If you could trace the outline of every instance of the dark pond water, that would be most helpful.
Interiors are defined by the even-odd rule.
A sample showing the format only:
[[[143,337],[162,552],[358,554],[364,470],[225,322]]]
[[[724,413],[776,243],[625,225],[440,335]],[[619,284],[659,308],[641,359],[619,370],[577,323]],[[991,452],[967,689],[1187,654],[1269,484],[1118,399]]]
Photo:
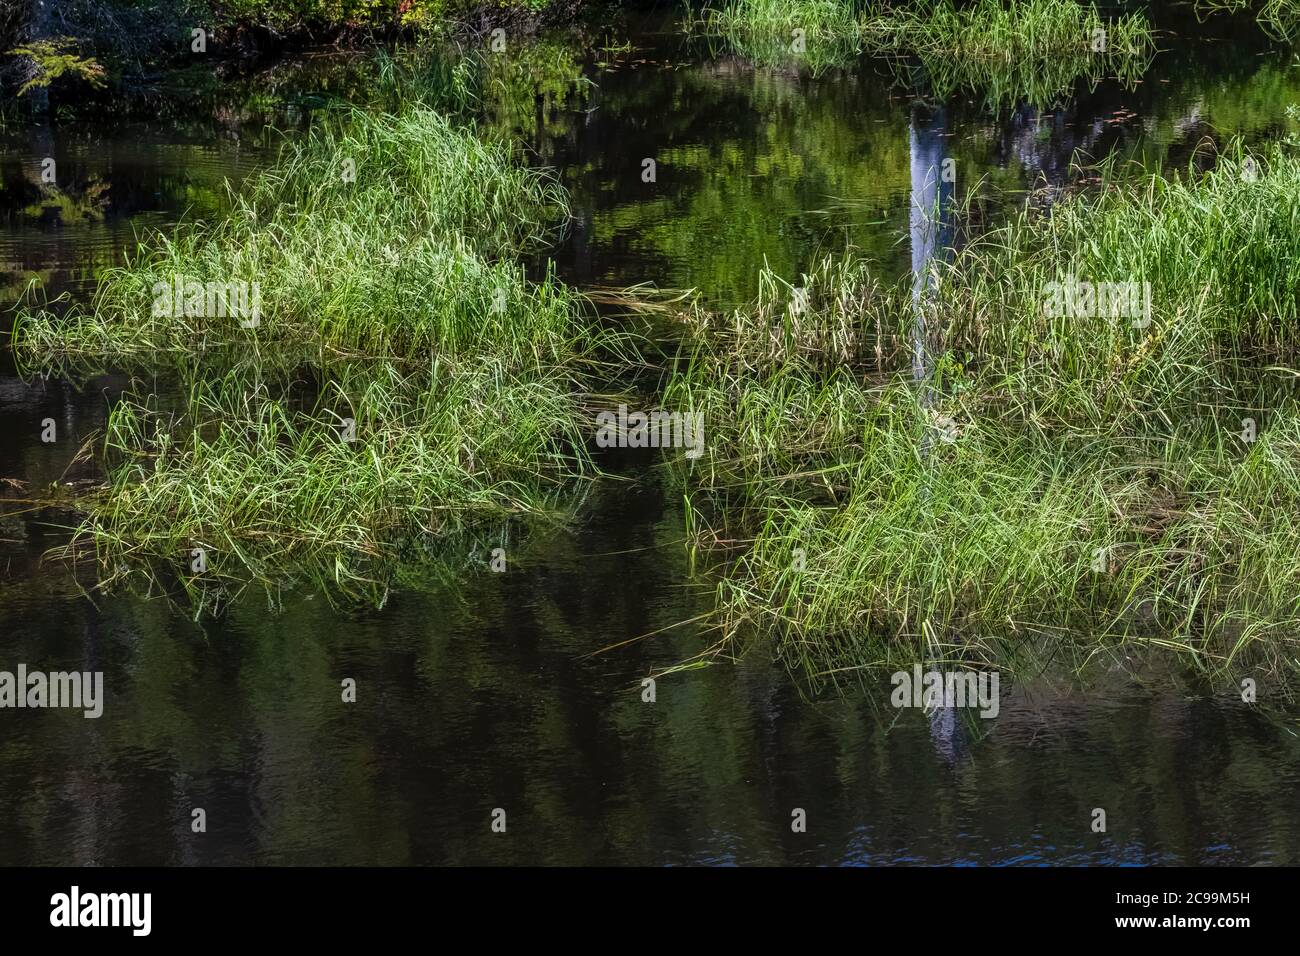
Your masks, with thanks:
[[[217,619],[192,620],[159,599],[85,594],[93,580],[41,555],[65,541],[73,515],[25,504],[31,489],[96,473],[75,455],[127,381],[111,371],[87,381],[20,377],[7,353],[0,358],[0,479],[16,479],[0,506],[0,670],[103,670],[107,697],[101,719],[61,710],[0,710],[0,864],[407,863],[1300,863],[1300,712],[1265,684],[1255,708],[1162,660],[1107,659],[1077,678],[1053,669],[1002,681],[1000,714],[990,721],[888,707],[888,674],[870,676],[843,694],[812,699],[759,647],[741,660],[660,677],[654,702],[643,701],[642,678],[695,656],[714,639],[697,621],[712,605],[708,584],[689,572],[680,506],[655,469],[636,465],[590,493],[572,527],[530,537],[506,574],[464,574],[449,584],[404,580],[380,609],[336,606],[306,589],[286,593],[278,610],[251,592]],[[557,167],[572,193],[576,221],[554,256],[565,279],[583,288],[641,283],[695,289],[719,305],[748,300],[764,262],[790,276],[850,241],[899,275],[912,263],[909,208],[915,154],[956,158],[959,193],[982,179],[988,214],[1085,181],[1071,157],[1140,157],[1184,165],[1203,140],[1279,138],[1299,133],[1300,75],[1294,54],[1266,46],[1252,30],[1220,27],[1193,44],[1174,32],[1138,84],[1081,83],[1064,107],[996,109],[966,97],[923,103],[869,62],[816,78],[751,65],[652,21],[631,24],[632,51],[578,52],[555,40],[537,59],[550,64],[545,97],[491,109],[490,121],[525,138],[538,161]],[[231,84],[234,94],[175,100],[146,119],[130,112],[0,129],[0,291],[8,304],[34,279],[50,294],[85,296],[142,232],[220,213],[224,188],[274,156],[272,128],[301,129],[331,66],[317,63]],[[39,189],[42,157],[58,163],[60,191]],[[44,417],[60,423],[59,442],[39,441]],[[344,678],[357,680],[357,703],[339,702]],[[657,160],[657,183],[641,182],[642,158]],[[192,809],[207,811],[207,833],[191,832]],[[1093,808],[1107,810],[1107,832],[1092,832]],[[807,833],[791,832],[795,807],[807,812]],[[506,833],[491,832],[493,809],[506,810]]]

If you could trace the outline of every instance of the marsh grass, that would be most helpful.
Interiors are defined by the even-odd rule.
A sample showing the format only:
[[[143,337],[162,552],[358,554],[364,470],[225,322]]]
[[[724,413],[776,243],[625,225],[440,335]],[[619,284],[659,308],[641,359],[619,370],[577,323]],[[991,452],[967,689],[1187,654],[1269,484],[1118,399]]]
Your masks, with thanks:
[[[904,5],[870,10],[863,19],[862,42],[868,53],[889,56],[898,81],[910,88],[924,88],[942,100],[961,90],[980,94],[991,109],[1011,105],[1022,99],[1044,107],[1058,103],[1081,78],[1094,83],[1109,72],[1130,85],[1144,72],[1156,47],[1147,20],[1139,13],[1104,19],[1094,6],[1064,0],[990,0],[962,6],[947,0],[934,5]]]
[[[1140,75],[1156,48],[1148,21],[1139,13],[1104,19],[1094,6],[1069,0],[982,0],[964,5],[945,0],[936,4],[871,4],[840,0],[734,0],[706,11],[702,22],[706,32],[723,37],[742,55],[764,65],[807,65],[816,73],[832,66],[847,67],[860,52],[889,57],[896,81],[910,88],[926,88],[941,99],[958,90],[979,91],[990,106],[1012,105],[1022,97],[1041,105],[1053,103],[1069,91],[1080,77],[1094,81],[1111,71],[1130,83]]]
[[[252,579],[272,590],[313,570],[343,592],[375,596],[399,556],[473,538],[476,528],[552,520],[593,470],[585,448],[591,429],[583,399],[600,361],[627,360],[629,335],[606,329],[579,297],[547,272],[533,282],[516,259],[553,240],[567,215],[566,196],[551,175],[516,164],[509,144],[483,140],[468,126],[420,106],[395,115],[348,111],[297,144],[232,198],[232,213],[215,225],[189,224],[148,240],[126,266],[105,274],[90,309],[25,312],[14,326],[16,349],[29,365],[60,363],[136,368],[136,388],[112,409],[104,443],[107,489],[87,500],[88,513],[67,552],[77,558],[93,550],[105,585],[140,574],[161,590],[170,577],[199,609]],[[200,308],[177,315],[152,309],[155,296],[179,277],[196,282],[257,281],[263,311],[257,324]],[[177,369],[180,390],[156,392],[149,381],[161,369]],[[207,565],[200,575],[185,571],[192,550],[202,549]]]
[[[735,0],[716,8],[709,8],[704,11],[704,20],[721,31],[740,31],[778,33],[788,38],[794,30],[804,30],[816,37],[853,36],[858,28],[858,11],[861,5],[853,0]]]
[[[700,14],[698,25],[706,34],[722,38],[741,55],[759,64],[780,67],[803,67],[818,75],[828,69],[849,66],[860,50],[860,24],[855,3],[850,0],[731,0],[717,7],[708,7]]]
[[[409,373],[390,365],[334,374],[312,399],[295,398],[285,388],[240,369],[219,379],[197,378],[179,403],[125,400],[113,408],[107,428],[108,493],[74,538],[74,551],[92,546],[104,571],[142,557],[188,562],[192,548],[206,551],[203,585],[247,576],[271,580],[326,555],[336,558],[341,578],[358,559],[380,560],[419,540],[464,534],[479,522],[556,514],[558,494],[590,470],[577,400],[559,373],[518,378],[498,363],[459,368],[436,359],[427,369]]]
[[[884,356],[897,357],[900,346],[895,312],[905,308],[901,292],[874,279],[865,263],[851,255],[824,258],[807,273],[790,282],[766,268],[759,274],[759,292],[752,305],[714,316],[696,303],[683,303],[680,320],[688,332],[663,389],[664,406],[703,414],[714,453],[695,464],[676,463],[681,476],[727,503],[727,509],[741,513],[759,488],[811,488],[814,494],[834,489],[837,473],[860,452],[860,424],[880,400],[862,383],[873,377],[883,384]]]
[[[1300,238],[1293,226],[1300,214],[1300,160],[1279,147],[1255,157],[1238,145],[1229,145],[1209,171],[1198,170],[1195,159],[1185,170],[1132,172],[1103,167],[1101,187],[1057,203],[1046,216],[1029,212],[967,246],[944,269],[937,305],[944,346],[977,376],[997,383],[997,393],[1021,418],[1122,429],[1140,421],[1176,421],[1192,408],[1229,418],[1240,409],[1274,406],[1289,387],[1300,344],[1300,277],[1284,265],[1300,253]],[[1090,280],[1146,283],[1151,289],[1150,325],[1139,329],[1127,317],[1048,315],[1045,306],[1049,284],[1069,275]]]
[[[438,113],[420,109],[398,116],[351,113],[340,130],[320,132],[291,147],[280,164],[259,175],[244,194],[234,197],[231,214],[212,226],[195,225],[148,242],[126,266],[106,272],[90,309],[59,318],[47,313],[20,315],[14,337],[19,350],[47,356],[83,351],[111,359],[193,353],[230,344],[299,346],[304,358],[356,354],[398,358],[435,349],[448,357],[488,351],[515,366],[565,359],[574,342],[575,296],[549,277],[530,284],[511,257],[545,243],[568,213],[563,192],[547,174],[516,166],[505,145],[486,143]],[[257,328],[244,328],[237,316],[160,314],[154,307],[160,287],[169,287],[177,277],[198,282],[256,281],[260,284],[263,314]]]
[[[905,52],[928,58],[1007,63],[1061,57],[1087,56],[1096,53],[1112,55],[1136,55],[1152,51],[1153,40],[1147,20],[1138,14],[1111,19],[1103,18],[1094,5],[1067,0],[988,0],[962,5],[949,0],[930,4],[905,4],[871,9],[864,15],[862,32],[870,48],[894,52]]]
[[[798,361],[822,368],[861,364],[870,352],[879,357],[887,345],[862,328],[861,317],[879,312],[891,292],[870,273],[866,263],[854,256],[824,256],[806,273],[788,281],[765,266],[758,274],[758,294],[751,305],[719,317],[697,307],[691,300],[679,298],[665,304],[669,307],[684,305],[677,315],[696,335],[707,336],[710,344],[723,349],[728,359],[757,370],[779,363]]]
[[[1203,649],[1226,661],[1234,651],[1232,641],[1278,624],[1296,624],[1299,607],[1293,592],[1300,540],[1272,509],[1295,507],[1295,419],[1290,416],[1247,454],[1227,446],[1205,447],[1171,441],[1152,448],[1044,440],[991,424],[967,423],[952,443],[929,441],[928,454],[917,455],[930,424],[919,410],[905,428],[906,398],[888,411],[890,428],[868,423],[855,467],[842,470],[846,488],[831,506],[779,497],[769,503],[753,550],[727,585],[729,612],[765,616],[791,627],[793,635],[827,635],[831,641],[920,632],[922,626],[1014,631],[1029,622],[1090,629],[1093,638],[1180,634],[1218,642]],[[802,571],[793,556],[796,546],[807,556]]]
[[[1045,210],[1029,204],[1005,224],[968,238],[959,251],[932,264],[938,283],[926,306],[930,373],[940,392],[961,403],[962,414],[984,418],[995,415],[1043,429],[1102,428],[1114,433],[1177,422],[1190,411],[1235,428],[1241,416],[1277,407],[1292,392],[1300,357],[1300,278],[1281,264],[1300,254],[1300,241],[1292,225],[1300,216],[1300,159],[1281,146],[1256,155],[1231,142],[1218,152],[1194,156],[1183,169],[1163,170],[1107,163],[1095,170],[1097,186],[1065,196]],[[905,372],[915,344],[910,282],[881,282],[851,253],[790,282],[766,274],[759,280],[763,291],[751,306],[725,318],[687,310],[687,323],[708,336],[703,349],[739,371],[792,364],[819,369],[845,367],[870,376]],[[1047,309],[1052,285],[1072,277],[1092,283],[1126,283],[1150,289],[1150,315],[1108,314],[1100,303],[1082,316]],[[796,310],[795,289],[804,289],[808,310]]]
[[[1040,628],[1061,629],[1094,646],[1124,641],[1176,647],[1209,669],[1261,658],[1275,664],[1294,651],[1300,626],[1300,538],[1290,516],[1299,505],[1300,418],[1293,403],[1280,411],[1265,435],[1248,447],[1222,432],[1191,427],[1165,437],[1115,438],[1079,430],[1060,436],[1014,427],[999,419],[964,421],[948,432],[905,382],[866,387],[837,374],[828,381],[788,369],[769,379],[750,383],[726,431],[734,459],[695,474],[691,508],[707,532],[699,538],[740,552],[719,581],[720,623],[735,642],[755,634],[774,636],[786,661],[812,677],[874,659],[928,631],[959,636],[977,652],[990,637],[1009,641]],[[705,394],[717,443],[727,395]]]
[[[877,283],[854,257],[823,264],[793,283],[765,275],[759,300],[732,316],[686,313],[693,334],[665,390],[668,404],[703,412],[713,454],[694,465],[677,462],[697,545],[723,549],[718,621],[734,643],[756,633],[774,638],[787,661],[811,677],[826,678],[934,633],[978,656],[1022,635],[1058,630],[1095,649],[1124,642],[1172,648],[1208,671],[1256,661],[1282,667],[1300,642],[1300,537],[1291,518],[1300,502],[1300,407],[1295,392],[1299,290],[1293,269],[1300,163],[1281,150],[1255,157],[1232,145],[1209,172],[1106,169],[1099,189],[1065,197],[1045,215],[1029,213],[967,245],[945,266],[926,319],[937,344],[919,382],[905,357],[914,319],[907,287]],[[1043,308],[1046,285],[1065,274],[1151,283],[1154,301],[1149,326],[1109,317],[1049,316]],[[795,288],[809,289],[806,311],[791,307]],[[1256,419],[1257,439],[1242,439],[1244,417]]]
[[[942,103],[959,94],[977,98],[984,109],[995,112],[1010,108],[1022,102],[1044,109],[1054,108],[1070,100],[1079,85],[1084,84],[1093,89],[1106,77],[1113,77],[1125,89],[1133,89],[1150,66],[1151,54],[1083,54],[1056,56],[1033,60],[1013,60],[916,56],[896,51],[886,56],[888,72],[896,86]]]

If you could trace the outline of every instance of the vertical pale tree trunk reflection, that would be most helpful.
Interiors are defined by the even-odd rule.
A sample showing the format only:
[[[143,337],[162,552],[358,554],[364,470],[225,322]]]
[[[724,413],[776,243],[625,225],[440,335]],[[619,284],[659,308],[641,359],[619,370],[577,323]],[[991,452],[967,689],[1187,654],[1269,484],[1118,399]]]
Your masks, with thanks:
[[[951,214],[953,182],[945,181],[944,171],[946,119],[942,107],[931,112],[915,105],[912,110],[909,123],[910,181],[909,226],[911,246],[912,288],[912,371],[922,408],[929,408],[932,398],[930,351],[933,337],[937,332],[930,320],[937,278],[934,267],[937,256],[944,254],[952,242]],[[931,735],[937,751],[950,763],[957,759],[961,743],[954,707],[937,707],[930,712]],[[921,455],[929,455],[935,430],[926,428],[922,440]],[[940,656],[927,630],[927,647],[932,658]]]

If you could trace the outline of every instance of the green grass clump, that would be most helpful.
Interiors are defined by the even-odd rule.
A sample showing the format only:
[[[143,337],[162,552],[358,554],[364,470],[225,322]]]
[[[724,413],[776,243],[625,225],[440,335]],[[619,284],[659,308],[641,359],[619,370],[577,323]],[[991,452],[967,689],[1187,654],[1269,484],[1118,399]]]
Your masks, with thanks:
[[[417,109],[400,117],[354,112],[339,131],[319,133],[291,148],[281,164],[260,175],[245,194],[236,197],[230,215],[211,227],[183,228],[146,246],[124,267],[106,272],[91,309],[60,318],[44,313],[20,317],[14,340],[21,351],[43,355],[87,353],[113,359],[196,352],[232,344],[295,346],[305,356],[357,354],[398,357],[434,350],[452,356],[489,351],[517,367],[534,361],[564,361],[574,341],[576,298],[551,279],[529,284],[510,256],[537,247],[568,213],[562,189],[546,174],[514,165],[507,146],[484,142],[438,113]],[[178,277],[199,283],[240,281],[259,283],[262,315],[256,328],[243,328],[244,317],[197,309],[197,316],[155,310],[159,287],[171,288]]]
[[[71,545],[74,555],[93,547],[107,582],[123,567],[180,561],[194,549],[204,550],[209,568],[185,584],[195,594],[243,575],[272,584],[307,568],[332,567],[335,584],[357,585],[366,563],[386,563],[416,544],[463,539],[477,526],[551,516],[561,495],[592,470],[585,449],[591,425],[581,404],[601,348],[619,349],[626,338],[602,331],[579,297],[548,273],[529,281],[516,257],[539,247],[567,215],[566,195],[549,174],[517,166],[508,144],[483,141],[470,129],[421,106],[398,115],[352,112],[298,144],[233,199],[232,214],[213,225],[182,224],[172,235],[151,238],[128,264],[105,274],[91,308],[20,315],[13,337],[24,360],[187,369],[182,401],[127,397],[111,411],[104,456],[108,480]],[[152,310],[154,296],[179,276],[195,282],[257,281],[261,291],[261,319],[211,313],[206,307],[178,315]],[[345,440],[348,418],[356,440]]]
[[[877,284],[854,256],[823,263],[794,283],[765,274],[759,300],[731,316],[687,315],[693,335],[665,390],[665,405],[703,413],[711,456],[681,469],[696,544],[722,548],[719,615],[728,635],[771,633],[789,662],[815,676],[862,665],[939,633],[974,654],[991,653],[991,644],[1062,629],[1087,649],[1122,640],[1172,647],[1208,669],[1249,659],[1275,666],[1294,653],[1300,628],[1300,535],[1292,518],[1300,504],[1300,403],[1296,402],[1300,284],[1288,264],[1298,254],[1300,162],[1281,149],[1253,159],[1233,147],[1208,172],[1119,174],[1110,168],[1098,190],[1064,197],[1046,214],[1027,214],[956,252],[933,295],[922,301],[924,337],[909,287]],[[1048,315],[1047,285],[1068,273],[1092,280],[1151,284],[1150,323],[1109,316]]]
[[[723,608],[732,628],[755,624],[775,630],[801,665],[816,671],[872,658],[882,645],[920,635],[926,629],[1007,637],[1037,627],[1072,628],[1094,641],[1122,638],[1180,642],[1223,664],[1260,635],[1300,629],[1300,602],[1294,589],[1300,570],[1300,536],[1284,514],[1299,505],[1296,465],[1300,427],[1293,411],[1248,451],[1224,443],[1051,441],[992,422],[963,423],[950,440],[935,436],[932,418],[905,389],[887,395],[861,425],[861,452],[851,466],[838,469],[834,491],[821,501],[778,491],[764,497],[754,519],[754,543],[722,584]]]
[[[740,54],[765,65],[808,65],[816,72],[831,66],[847,66],[860,51],[882,56],[914,58],[920,69],[901,59],[893,62],[900,81],[912,86],[924,85],[943,98],[959,88],[982,91],[990,105],[1010,104],[1023,97],[1045,105],[1068,91],[1078,77],[1095,78],[1112,69],[1132,81],[1155,48],[1149,22],[1139,13],[1104,19],[1093,5],[1067,0],[980,0],[962,5],[954,2],[873,4],[842,0],[732,0],[705,12],[705,30],[726,39]]]
[[[1230,144],[1207,171],[1204,155],[1175,172],[1105,166],[1098,187],[1061,197],[1049,210],[1027,208],[1007,223],[969,241],[955,255],[932,263],[938,286],[925,302],[926,362],[950,417],[1005,419],[1044,430],[1090,429],[1115,434],[1178,422],[1193,408],[1201,418],[1236,432],[1242,416],[1264,417],[1286,397],[1300,365],[1300,277],[1285,264],[1300,255],[1300,159],[1281,146],[1255,157]],[[791,282],[765,272],[755,304],[722,318],[697,312],[689,316],[706,336],[696,368],[712,367],[711,383],[748,377],[787,365],[822,371],[843,367],[871,377],[911,372],[917,346],[911,284],[879,282],[851,253]],[[1150,312],[1109,314],[1099,306],[1080,316],[1049,308],[1052,287],[1069,280],[1126,285],[1150,297]]]
[[[1257,158],[1231,147],[1208,173],[1192,168],[1169,177],[1150,171],[1120,178],[1108,168],[1102,188],[1068,197],[1043,217],[1028,213],[967,247],[945,270],[936,306],[940,338],[951,355],[997,386],[996,397],[1023,418],[1041,422],[1080,423],[1117,432],[1144,420],[1175,421],[1191,408],[1228,422],[1277,402],[1269,396],[1283,386],[1300,354],[1300,276],[1285,264],[1300,253],[1300,159],[1279,148]],[[1129,282],[1150,287],[1150,323],[1130,317],[1047,315],[1048,288],[1070,275],[1093,282]]]
[[[423,537],[434,539],[460,533],[483,521],[544,516],[554,510],[555,494],[590,468],[571,385],[556,373],[521,380],[494,362],[465,367],[437,360],[419,372],[403,372],[389,364],[354,371],[327,382],[314,398],[296,398],[255,379],[243,370],[215,380],[198,380],[175,409],[156,400],[120,402],[110,414],[105,445],[111,480],[102,504],[81,527],[74,546],[93,545],[105,571],[136,558],[169,557],[188,564],[191,549],[204,549],[208,566],[201,584],[246,575],[271,580],[325,555],[334,555],[341,570],[361,559],[381,559]]]
[[[743,402],[729,406],[726,389],[691,391],[705,415],[711,448],[724,449],[730,460],[704,463],[688,499],[702,522],[723,515],[700,539],[740,550],[719,578],[719,619],[734,641],[756,633],[771,635],[788,663],[814,676],[880,659],[928,634],[957,635],[977,655],[988,638],[1007,639],[1058,628],[1091,646],[1121,640],[1175,647],[1211,669],[1248,655],[1275,661],[1300,643],[1300,536],[1291,517],[1300,502],[1300,412],[1291,403],[1252,446],[1192,424],[1169,436],[1115,438],[1082,431],[1053,436],[999,419],[952,420],[900,378],[883,387],[856,382],[843,372],[826,379],[793,368],[748,383]]]
[[[1146,18],[1139,13],[1104,19],[1093,5],[1066,0],[989,0],[959,5],[949,0],[934,4],[893,6],[871,10],[863,17],[862,43],[870,53],[914,57],[919,64],[919,71],[898,65],[908,84],[929,86],[937,96],[945,97],[958,90],[980,91],[991,106],[1010,104],[1023,97],[1041,105],[1050,105],[1070,90],[1077,79],[1115,71],[1130,82],[1139,75],[1154,49],[1154,39]]]
[[[894,311],[900,300],[871,276],[865,264],[852,256],[826,257],[793,284],[765,268],[759,275],[759,293],[752,305],[718,317],[694,307],[684,315],[690,333],[686,352],[678,359],[663,390],[663,407],[702,413],[710,448],[720,450],[692,466],[692,481],[742,507],[756,487],[801,487],[816,474],[818,486],[833,481],[835,472],[860,454],[861,423],[879,399],[859,383],[863,375],[880,368],[883,354],[897,354]],[[890,314],[890,328],[883,328],[870,318]]]
[[[891,6],[869,11],[864,18],[864,34],[873,48],[911,53],[920,56],[1009,63],[1017,61],[1108,52],[1136,54],[1149,50],[1152,45],[1150,29],[1144,16],[1130,15],[1114,19],[1103,18],[1092,4],[1081,4],[1071,0],[983,0],[970,4],[958,4],[950,0],[932,4]]]
[[[857,5],[851,0],[733,0],[718,8],[712,8],[706,11],[707,22],[720,32],[743,31],[756,34],[765,33],[782,35],[788,39],[796,29],[816,38],[853,37],[858,29]]]
[[[704,9],[702,27],[708,34],[721,37],[741,55],[764,65],[783,66],[807,66],[816,74],[828,68],[847,66],[859,51],[861,26],[854,0],[730,0],[720,6]]]

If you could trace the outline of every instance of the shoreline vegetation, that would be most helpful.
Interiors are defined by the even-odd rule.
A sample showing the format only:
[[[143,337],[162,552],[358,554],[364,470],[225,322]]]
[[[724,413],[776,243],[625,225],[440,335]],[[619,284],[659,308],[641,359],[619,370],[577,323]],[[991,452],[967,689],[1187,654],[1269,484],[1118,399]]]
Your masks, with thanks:
[[[253,61],[268,54],[321,45],[372,48],[395,42],[486,35],[497,29],[517,41],[548,26],[575,22],[599,5],[591,0],[160,0],[62,0],[58,3],[17,0],[0,6],[0,87],[11,109],[23,107],[38,113],[49,111],[52,92],[64,106],[94,99],[97,89],[119,95],[136,87],[153,88],[161,75],[185,69],[196,62]]]

